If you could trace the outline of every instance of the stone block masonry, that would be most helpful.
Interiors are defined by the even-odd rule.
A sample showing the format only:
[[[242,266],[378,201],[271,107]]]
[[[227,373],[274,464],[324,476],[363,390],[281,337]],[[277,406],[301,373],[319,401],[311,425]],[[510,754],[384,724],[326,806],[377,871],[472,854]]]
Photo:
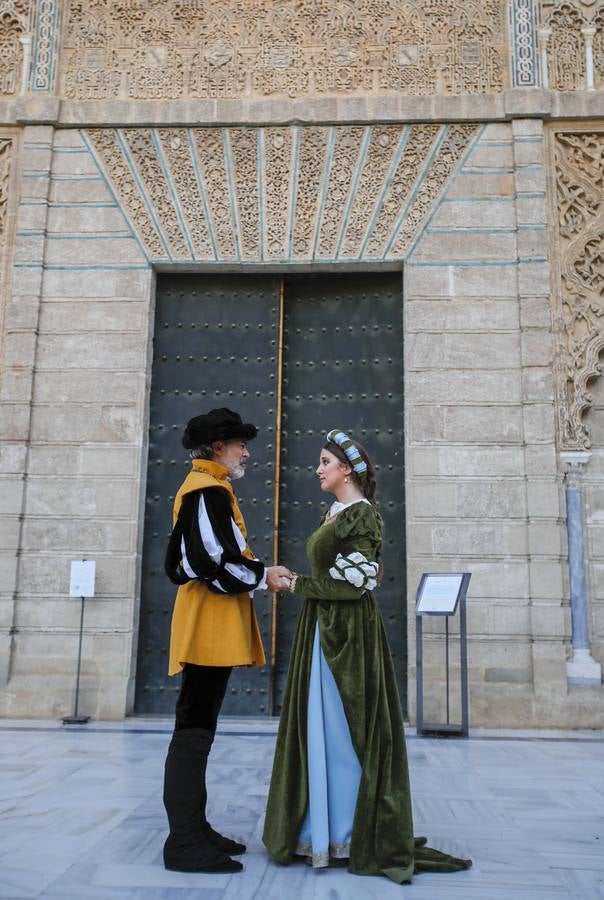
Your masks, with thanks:
[[[84,21],[71,1],[20,5],[0,92],[0,715],[60,716],[71,706],[78,616],[67,594],[69,561],[85,554],[98,562],[98,598],[89,605],[84,635],[83,704],[94,717],[120,717],[131,712],[136,658],[155,276],[165,270],[203,272],[403,270],[406,509],[409,660],[414,660],[414,591],[422,571],[472,571],[469,607],[472,722],[477,725],[603,726],[602,686],[567,685],[566,662],[572,638],[561,448],[592,450],[583,483],[589,628],[593,658],[604,664],[604,396],[599,371],[603,346],[598,255],[602,240],[603,95],[601,91],[603,18],[591,3],[477,2],[470,27],[462,3],[448,8],[444,56],[441,18],[429,4],[416,15],[397,2],[319,4],[312,16],[303,4],[280,3],[276,21],[291,43],[276,47],[271,17],[247,15],[255,3],[221,0],[207,21],[171,2],[134,20],[123,10]],[[440,711],[442,622],[426,628],[432,655],[427,661],[428,709]],[[537,21],[550,28],[537,45]],[[569,70],[567,47],[578,64]],[[17,40],[32,33],[32,46]]]

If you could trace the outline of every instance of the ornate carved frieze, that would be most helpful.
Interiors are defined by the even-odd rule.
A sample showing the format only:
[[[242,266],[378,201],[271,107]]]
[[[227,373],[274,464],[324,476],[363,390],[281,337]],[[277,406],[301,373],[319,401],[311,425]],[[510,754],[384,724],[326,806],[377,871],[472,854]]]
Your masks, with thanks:
[[[174,190],[179,202],[188,238],[196,259],[213,259],[212,246],[198,176],[195,169],[189,146],[190,135],[186,129],[158,129],[158,135],[162,151],[167,162],[174,184]]]
[[[323,203],[323,207],[316,255],[320,258],[334,258],[337,253],[340,231],[343,225],[344,213],[350,198],[356,173],[360,163],[359,155],[364,138],[368,132],[364,129],[356,128],[352,129],[337,129],[336,138],[330,162],[330,172],[327,181],[327,188]]]
[[[227,131],[227,143],[234,183],[235,210],[237,214],[237,235],[240,247],[240,254],[243,259],[258,259],[262,257],[261,243],[262,235],[260,224],[259,152],[258,141],[260,134],[256,129],[236,128]]]
[[[321,126],[258,128],[170,128],[92,129],[86,132],[98,162],[151,261],[193,261],[366,260],[404,258],[442,194],[477,129],[475,125],[404,125],[396,126]]]
[[[21,71],[23,59],[23,48],[20,39],[29,32],[31,27],[32,9],[32,0],[0,0],[0,95],[11,95],[19,92],[21,85]]]
[[[312,258],[314,237],[319,210],[320,188],[323,183],[327,149],[331,130],[325,127],[300,128],[299,136],[298,165],[296,174],[295,217],[293,231],[292,255],[297,258],[304,259]]]
[[[547,68],[547,80],[549,88],[563,91],[593,89],[604,86],[604,10],[599,0],[541,0],[541,34]]]
[[[218,259],[232,259],[237,258],[235,225],[232,213],[231,192],[229,183],[228,168],[224,152],[224,136],[221,129],[210,128],[192,130],[194,145],[194,153],[199,166],[209,219],[208,228],[214,239]]]
[[[161,165],[152,132],[148,129],[124,129],[123,137],[138,180],[141,185],[167,244],[170,256],[174,259],[190,259],[191,257],[179,220],[171,189]]]
[[[290,128],[270,128],[263,133],[264,165],[263,191],[265,216],[265,224],[264,228],[265,242],[264,251],[269,258],[278,259],[286,259],[289,255],[289,227],[292,205],[292,187],[294,130]]]
[[[556,221],[553,257],[556,261],[554,322],[558,343],[557,368],[557,411],[560,448],[566,450],[579,450],[589,448],[591,443],[583,416],[591,403],[589,382],[603,371],[604,365],[600,357],[604,349],[604,131],[564,132],[552,134],[552,149],[556,183]]]
[[[364,238],[367,232],[381,198],[378,192],[384,183],[391,168],[401,142],[407,133],[396,126],[380,126],[372,128],[367,151],[354,194],[354,199],[342,239],[340,255],[345,258],[352,258],[359,256]]]
[[[506,84],[506,0],[265,0],[110,0],[67,0],[62,55],[62,94],[73,99],[139,99],[289,97],[395,92],[410,95],[499,92]]]

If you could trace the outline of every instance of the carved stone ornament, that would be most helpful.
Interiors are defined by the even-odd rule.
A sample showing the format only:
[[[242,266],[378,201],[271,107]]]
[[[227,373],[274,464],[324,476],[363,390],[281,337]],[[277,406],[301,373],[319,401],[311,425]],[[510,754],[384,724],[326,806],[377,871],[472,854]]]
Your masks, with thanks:
[[[225,65],[231,61],[233,57],[233,50],[229,47],[221,40],[207,45],[204,56],[210,65],[219,66]]]
[[[299,97],[333,94],[401,93],[409,95],[499,92],[507,85],[507,0],[293,0],[66,0],[61,57],[61,94],[73,99],[173,99],[184,98]]]
[[[3,257],[6,244],[7,212],[8,208],[10,176],[13,147],[13,138],[0,135],[0,257]]]
[[[0,95],[12,95],[19,92],[20,86],[23,49],[20,38],[30,31],[32,14],[32,0],[0,0]]]
[[[246,128],[172,128],[90,129],[85,135],[150,261],[282,261],[403,259],[417,238],[459,164],[477,130],[477,125],[341,126]]]
[[[511,61],[512,69],[512,86],[517,87],[534,87],[539,85],[539,72],[537,48],[537,0],[511,0],[510,6],[512,51]]]
[[[546,46],[549,88],[556,90],[566,91],[573,90],[584,90],[589,86],[586,72],[587,46],[587,35],[592,32],[593,82],[595,88],[604,87],[604,9],[600,0],[541,0],[541,21],[548,34]]]
[[[562,450],[583,450],[592,446],[583,416],[593,402],[588,384],[604,370],[602,355],[604,348],[604,131],[584,132],[557,132],[552,135],[552,149],[556,180],[557,225],[553,255],[558,267],[554,295],[554,323],[558,344],[557,371],[557,407],[559,442]]]

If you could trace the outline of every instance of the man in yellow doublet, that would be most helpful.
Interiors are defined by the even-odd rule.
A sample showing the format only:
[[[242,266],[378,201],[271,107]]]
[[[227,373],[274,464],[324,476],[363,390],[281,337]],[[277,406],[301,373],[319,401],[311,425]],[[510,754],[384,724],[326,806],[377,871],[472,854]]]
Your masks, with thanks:
[[[176,706],[175,728],[166,759],[164,785],[164,802],[171,831],[164,845],[164,862],[167,869],[191,872],[234,873],[244,867],[230,856],[245,853],[245,846],[215,831],[206,820],[206,767],[229,677],[234,666],[264,666],[265,657],[252,599],[255,589],[281,590],[287,587],[291,573],[282,566],[265,567],[254,555],[247,542],[247,530],[230,481],[242,477],[250,454],[246,443],[258,434],[255,426],[243,423],[238,414],[222,407],[189,420],[183,438],[183,446],[191,452],[192,467],[175,497],[172,532],[166,556],[165,571],[178,588],[171,626],[169,675],[182,673],[182,683]]]
[[[250,592],[224,596],[213,591],[201,579],[192,579],[179,586],[173,612],[170,647],[169,674],[174,675],[181,671],[185,663],[209,666],[229,667],[246,665],[261,666],[265,665],[265,655]],[[194,459],[190,471],[175,497],[173,518],[176,523],[184,495],[214,487],[225,491],[229,499],[233,518],[244,538],[248,538],[246,528],[231,484],[228,478],[229,472],[226,467],[212,460]],[[245,557],[253,561],[254,555],[247,545],[242,552]]]

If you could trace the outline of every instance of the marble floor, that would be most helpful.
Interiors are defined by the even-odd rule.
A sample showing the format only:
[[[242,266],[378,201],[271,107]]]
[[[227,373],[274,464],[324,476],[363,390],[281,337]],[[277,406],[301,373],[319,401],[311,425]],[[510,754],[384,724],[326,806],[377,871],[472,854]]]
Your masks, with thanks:
[[[421,874],[410,885],[398,886],[381,878],[351,876],[342,868],[314,871],[303,863],[284,868],[269,862],[260,840],[274,744],[273,722],[222,721],[209,766],[210,818],[216,827],[248,843],[244,872],[230,876],[188,875],[164,871],[160,856],[166,827],[161,798],[163,761],[170,734],[169,723],[132,720],[125,723],[93,723],[79,727],[65,727],[53,722],[16,722],[0,721],[0,898],[43,898],[47,900],[264,900],[383,900],[403,896],[409,900],[594,900],[604,897],[604,733],[530,734],[475,733],[469,740],[418,739],[410,732],[408,739],[417,833],[428,835],[432,845],[475,861],[470,871],[449,875]]]

